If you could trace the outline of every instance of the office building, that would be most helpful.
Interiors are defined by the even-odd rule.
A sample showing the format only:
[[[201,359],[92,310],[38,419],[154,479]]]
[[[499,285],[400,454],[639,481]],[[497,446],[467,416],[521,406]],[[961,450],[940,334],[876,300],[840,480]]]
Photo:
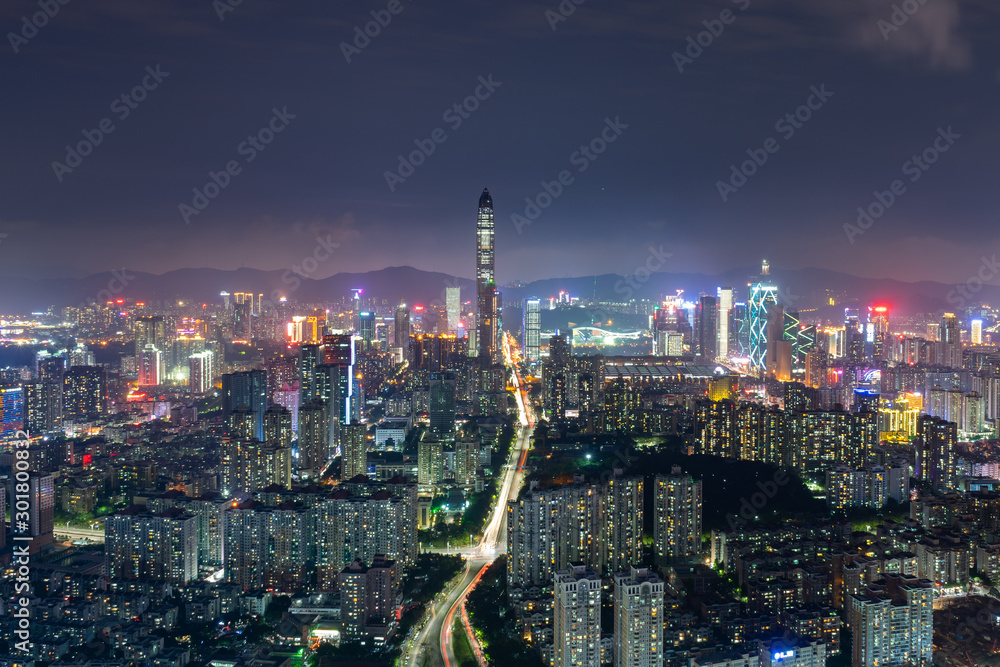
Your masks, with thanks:
[[[705,295],[700,298],[698,306],[695,337],[696,341],[696,353],[706,362],[713,362],[718,355],[718,331],[719,309],[717,297]]]
[[[479,201],[477,222],[476,283],[477,298],[476,321],[478,356],[487,357],[495,362],[499,362],[498,335],[499,331],[497,318],[499,308],[495,272],[495,230],[493,201],[488,190],[484,189]]]
[[[430,411],[429,409],[430,430],[437,434],[450,434],[454,432],[455,426],[456,394],[457,380],[455,372],[446,371],[446,372],[431,373],[430,378],[429,391]]]
[[[461,307],[460,288],[449,286],[445,288],[445,301],[448,333],[456,333],[461,325]]]
[[[141,316],[136,318],[134,322],[135,356],[139,357],[146,348],[147,345],[152,345],[159,350],[166,350],[167,340],[166,324],[162,316]]]
[[[363,311],[359,313],[359,334],[363,349],[367,350],[371,349],[376,341],[375,332],[375,313],[368,311]]]
[[[524,301],[522,325],[522,350],[525,361],[529,363],[537,362],[540,358],[540,342],[541,318],[540,299],[532,298]]]
[[[718,287],[717,292],[717,340],[716,345],[718,358],[727,359],[733,350],[731,350],[732,324],[732,311],[734,303],[734,290],[730,287]]]
[[[762,272],[759,280],[749,285],[748,296],[746,307],[750,367],[752,371],[762,374],[766,369],[769,315],[777,303],[777,286],[769,281],[769,264],[765,261],[762,267]]]
[[[264,370],[252,370],[222,375],[222,414],[225,419],[238,410],[248,411],[254,415],[253,433],[249,436],[263,441],[263,416],[268,404],[266,374]]]
[[[155,386],[163,384],[163,357],[162,352],[150,343],[145,346],[140,353],[137,361],[138,365],[138,386]]]

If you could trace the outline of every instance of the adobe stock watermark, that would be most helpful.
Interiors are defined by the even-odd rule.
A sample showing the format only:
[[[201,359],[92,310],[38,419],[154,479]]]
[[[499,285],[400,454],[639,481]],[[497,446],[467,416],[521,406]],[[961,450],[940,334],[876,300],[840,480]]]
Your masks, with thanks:
[[[182,202],[178,205],[179,212],[186,225],[190,224],[191,218],[201,214],[231,183],[234,178],[243,172],[243,165],[253,162],[275,139],[277,135],[284,131],[297,116],[288,112],[286,105],[280,110],[275,107],[272,111],[272,116],[266,124],[255,133],[247,136],[235,149],[238,156],[243,157],[243,163],[235,158],[227,161],[223,168],[217,172],[210,170],[208,174],[208,181],[200,188],[193,188],[193,196],[190,203]]]
[[[396,187],[406,181],[436,150],[439,145],[444,143],[450,137],[443,127],[437,127],[431,133],[427,139],[414,139],[415,150],[410,151],[407,155],[399,154],[397,167],[394,171],[386,170],[384,176],[390,192],[395,192]],[[453,132],[459,130],[484,101],[489,99],[503,83],[493,80],[493,74],[481,76],[477,78],[478,85],[470,95],[448,107],[442,114],[442,119]]]
[[[566,21],[569,17],[573,15],[578,7],[583,4],[586,0],[562,0],[555,10],[550,9],[546,10],[544,15],[552,30],[556,31],[558,24]]]
[[[632,273],[616,283],[614,288],[616,293],[621,294],[627,299],[631,299],[635,292],[648,282],[651,278],[652,274],[661,269],[669,258],[674,254],[665,252],[661,243],[657,248],[652,245],[648,247],[649,253],[645,261],[634,269]]]
[[[900,178],[890,182],[889,188],[884,191],[873,191],[874,200],[866,206],[858,206],[856,224],[844,223],[843,228],[849,242],[853,245],[857,237],[862,235],[867,231],[908,191],[906,183]],[[937,135],[930,145],[918,154],[912,155],[901,167],[902,175],[908,176],[911,183],[917,182],[939,159],[941,155],[949,150],[961,136],[952,130],[952,125],[946,128],[938,127]]]
[[[97,127],[91,130],[82,130],[83,139],[75,144],[66,146],[66,154],[63,162],[53,161],[51,165],[58,182],[62,183],[65,176],[71,173],[82,164],[84,158],[92,154],[96,147],[102,144],[106,136],[115,131],[116,126],[112,117],[105,117],[97,123]],[[125,121],[139,105],[147,99],[149,93],[158,88],[165,78],[169,77],[171,73],[161,71],[161,67],[158,63],[155,67],[151,66],[145,68],[146,74],[139,83],[129,91],[115,98],[110,105],[110,110],[119,121]]]
[[[730,196],[736,193],[767,163],[771,156],[780,150],[781,145],[775,137],[769,137],[763,143],[761,148],[750,148],[745,151],[749,158],[738,165],[731,163],[731,172],[727,181],[720,180],[715,184],[723,202],[727,202]],[[809,95],[804,103],[791,112],[787,113],[776,121],[774,128],[781,136],[787,142],[812,118],[814,113],[822,108],[834,94],[826,89],[825,84],[811,86]]]
[[[676,51],[671,55],[679,73],[683,74],[685,66],[693,64],[723,33],[726,27],[734,23],[738,14],[728,8],[721,11],[716,18],[704,20],[701,24],[707,29],[692,36],[688,36],[686,41],[687,45],[683,53]],[[750,0],[731,0],[741,12],[746,10],[750,5]]]
[[[29,17],[23,15],[20,29],[17,33],[9,32],[7,36],[15,54],[19,54],[21,47],[38,35],[40,29],[46,26],[60,11],[62,6],[69,4],[70,0],[39,0],[37,4],[40,10]]]
[[[275,309],[277,304],[283,297],[287,297],[301,287],[302,280],[312,278],[322,264],[329,260],[333,255],[333,251],[341,247],[339,243],[334,242],[329,233],[325,237],[317,236],[315,245],[310,253],[306,255],[296,264],[284,272],[281,279],[282,283],[289,286],[288,294],[283,294],[277,289],[271,291],[270,299],[265,299],[263,303]]]
[[[243,0],[213,0],[212,5],[220,22],[224,21],[227,14],[234,12],[243,2]]]
[[[19,653],[31,654],[31,620],[30,549],[29,544],[33,539],[30,533],[30,517],[32,513],[32,496],[30,492],[29,451],[30,437],[26,431],[16,431],[15,436],[11,515],[13,526],[13,548],[11,564],[14,568],[14,608],[10,615],[16,620],[13,633],[19,641],[12,644]]]
[[[360,53],[370,45],[372,40],[378,37],[384,28],[389,26],[393,17],[401,13],[405,9],[400,0],[389,0],[385,9],[377,10],[371,10],[370,14],[374,19],[361,26],[355,26],[353,39],[350,43],[342,41],[339,46],[348,64],[352,63],[352,58]]]
[[[750,521],[756,520],[758,515],[777,494],[780,487],[787,485],[790,480],[788,473],[783,469],[778,469],[770,481],[763,482],[757,481],[757,487],[759,491],[754,493],[748,498],[744,496],[740,500],[739,515],[727,514],[726,519],[731,531],[747,526]]]
[[[888,41],[893,33],[898,32],[910,19],[915,14],[926,4],[927,0],[905,0],[900,4],[893,4],[889,20],[880,19],[875,23],[883,37],[884,41]]]
[[[129,283],[135,280],[135,276],[127,272],[124,266],[121,270],[111,270],[112,277],[108,282],[107,287],[98,291],[95,297],[90,297],[84,302],[78,304],[77,309],[81,310],[88,306],[95,307],[99,307],[115,300],[116,296],[125,290]]]
[[[969,278],[965,283],[956,284],[954,288],[947,294],[946,299],[949,304],[960,310],[965,307],[975,294],[981,291],[986,284],[995,279],[1000,271],[1000,263],[995,252],[991,257],[982,257],[980,266],[976,273]]]
[[[575,177],[569,169],[559,172],[553,181],[541,181],[542,190],[533,197],[525,197],[526,205],[522,214],[517,213],[511,214],[511,219],[518,233],[522,233],[524,226],[530,225],[564,192],[565,188],[574,183]],[[630,125],[620,122],[620,115],[613,119],[605,117],[604,126],[598,135],[586,144],[580,146],[568,158],[570,165],[575,166],[577,173],[582,173],[605,152],[610,144],[615,142]]]

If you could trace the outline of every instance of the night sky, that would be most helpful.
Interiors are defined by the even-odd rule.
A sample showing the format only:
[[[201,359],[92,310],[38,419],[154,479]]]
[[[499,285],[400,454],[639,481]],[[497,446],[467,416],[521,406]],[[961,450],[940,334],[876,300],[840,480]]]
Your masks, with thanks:
[[[341,245],[315,276],[404,265],[472,277],[476,204],[485,185],[496,203],[497,272],[500,282],[612,272],[626,274],[648,261],[650,245],[672,254],[662,270],[712,273],[757,264],[763,256],[782,268],[820,267],[871,277],[962,282],[980,265],[982,254],[998,251],[997,159],[1000,154],[1000,19],[991,0],[908,0],[892,25],[893,2],[880,0],[587,1],[507,2],[327,2],[70,0],[34,34],[21,19],[41,11],[37,2],[6,0],[0,10],[3,105],[0,171],[0,273],[41,278],[78,276],[125,266],[155,273],[188,267],[285,269],[314,252],[318,237]],[[898,178],[906,186],[889,210],[851,244],[843,227]],[[717,185],[770,138],[777,151],[724,202]],[[187,223],[179,208],[232,161],[228,185]],[[562,192],[520,233],[511,219],[565,170]],[[913,182],[903,163],[927,149],[949,125],[957,139]],[[401,183],[384,175],[436,132],[441,142]],[[810,100],[812,87],[834,93],[791,133],[775,123]],[[83,142],[85,129],[101,142],[69,172],[66,146]],[[372,10],[388,23],[357,50],[355,30],[374,20]],[[243,142],[270,124],[281,129],[261,151]],[[576,152],[603,133],[615,140],[593,159]],[[127,106],[120,97],[146,81],[145,100]],[[475,111],[458,115],[452,107],[469,97]],[[700,31],[703,44],[680,58]]]

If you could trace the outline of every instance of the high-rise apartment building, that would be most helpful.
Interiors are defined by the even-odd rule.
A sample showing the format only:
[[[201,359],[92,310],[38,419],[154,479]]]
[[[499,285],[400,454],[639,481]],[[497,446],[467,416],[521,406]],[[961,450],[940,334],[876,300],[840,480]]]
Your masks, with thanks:
[[[633,476],[625,477],[616,470],[614,475],[605,485],[603,492],[603,528],[601,532],[602,561],[603,571],[609,575],[627,570],[642,560],[642,540],[644,509],[644,476]]]
[[[614,574],[614,667],[662,667],[664,660],[663,632],[664,628],[664,582],[653,572],[647,569],[632,567],[629,572]]]
[[[654,479],[654,546],[657,558],[662,563],[675,563],[687,561],[700,555],[702,544],[702,481],[693,479],[691,475],[683,474],[679,466],[673,466],[670,475],[656,475]]]
[[[158,513],[148,512],[139,505],[104,518],[106,573],[111,579],[148,579],[159,580],[182,586],[198,578],[198,518],[180,508],[174,508]]]
[[[958,438],[957,425],[953,422],[926,415],[920,417],[917,422],[917,461],[915,477],[927,483],[937,492],[954,489],[956,484],[956,454],[955,450]]]
[[[108,400],[107,383],[107,376],[104,368],[99,366],[73,366],[63,376],[63,417],[70,420],[82,422],[101,414],[107,409]]]
[[[581,565],[576,565],[568,569],[556,572],[554,584],[553,625],[553,667],[600,667],[601,661],[600,633],[601,627],[601,578],[597,573]]]
[[[353,424],[342,428],[342,459],[341,480],[349,480],[359,475],[367,475],[368,424]]]
[[[873,665],[911,665],[915,667],[928,667],[932,666],[933,632],[933,608],[934,592],[931,582],[908,575],[885,574],[884,579],[869,586],[860,594],[851,594],[847,600],[849,625],[853,635],[853,667],[869,667]]]

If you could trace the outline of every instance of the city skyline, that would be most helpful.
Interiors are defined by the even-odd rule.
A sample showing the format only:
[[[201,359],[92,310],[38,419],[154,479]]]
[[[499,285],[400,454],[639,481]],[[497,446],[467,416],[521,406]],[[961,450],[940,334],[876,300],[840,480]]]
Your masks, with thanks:
[[[766,255],[776,266],[829,268],[864,276],[955,282],[966,279],[985,248],[1000,247],[988,224],[994,211],[987,178],[997,140],[988,108],[996,93],[996,45],[986,38],[995,22],[984,1],[955,0],[922,7],[901,26],[879,27],[892,18],[892,4],[853,0],[847,3],[717,2],[671,10],[639,1],[615,10],[583,5],[552,20],[547,3],[517,2],[499,19],[490,8],[471,4],[461,12],[407,5],[358,53],[343,53],[374,10],[358,2],[333,10],[248,6],[152,2],[139,14],[126,3],[108,0],[92,10],[69,4],[24,43],[11,44],[3,84],[26,92],[5,108],[4,210],[0,217],[5,272],[39,277],[80,276],[132,263],[157,273],[188,267],[287,269],[327,234],[344,249],[317,276],[406,264],[468,276],[462,257],[466,193],[488,181],[497,195],[498,282],[575,274],[583,264],[599,272],[629,273],[652,242],[671,247],[669,270],[717,272]],[[52,166],[106,118],[116,127],[61,182]],[[861,237],[844,232],[897,178],[907,190]],[[730,170],[758,152],[770,136],[781,145],[746,183],[721,197],[718,183],[737,179]],[[178,206],[200,204],[194,196],[234,158],[240,172],[187,223]],[[926,172],[903,168],[949,129],[960,137]],[[513,220],[545,191],[544,183],[557,184],[564,191],[527,226]],[[422,144],[434,153],[390,189],[386,176]],[[621,134],[592,160],[579,150],[602,135],[609,119]],[[5,5],[0,20],[16,36],[32,3]],[[262,151],[240,143],[272,122],[282,129]],[[734,13],[721,34],[688,45],[727,9]],[[332,90],[366,103],[327,114]],[[48,77],[60,82],[60,94],[34,91],[30,83]],[[805,105],[810,119],[799,128],[781,119]],[[490,25],[485,38],[472,45],[464,36],[470,26]],[[136,86],[145,86],[134,109],[118,99]],[[389,103],[388,90],[378,80],[409,100],[405,111]],[[257,41],[284,56],[273,62],[255,52]],[[61,74],[68,50],[74,52],[76,77]],[[505,44],[514,41],[529,57],[521,63]],[[106,31],[107,51],[89,39],[95,31]],[[74,251],[96,236],[104,241],[85,254]],[[164,247],[159,241],[165,231],[184,241]],[[833,95],[823,102],[811,91],[824,88]],[[175,40],[181,34],[192,46],[181,52]],[[126,184],[127,198],[116,198],[118,183]],[[741,244],[715,243],[738,234]],[[574,181],[558,184],[563,169]]]

